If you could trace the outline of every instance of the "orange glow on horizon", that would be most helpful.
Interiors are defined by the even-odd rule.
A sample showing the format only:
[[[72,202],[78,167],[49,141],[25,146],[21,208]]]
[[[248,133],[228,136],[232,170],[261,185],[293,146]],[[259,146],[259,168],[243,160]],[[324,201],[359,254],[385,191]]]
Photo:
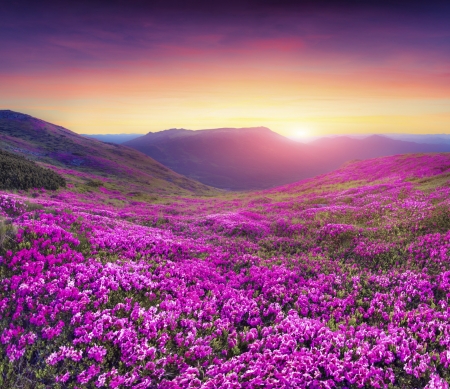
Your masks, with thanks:
[[[179,62],[179,68],[173,63],[165,68],[149,63],[141,63],[125,70],[75,70],[50,74],[22,75],[0,75],[2,90],[0,105],[4,108],[23,112],[61,125],[79,133],[143,133],[171,128],[199,129],[225,127],[265,126],[286,136],[296,136],[299,130],[307,128],[308,137],[333,134],[406,132],[411,133],[448,133],[450,126],[450,77],[444,72],[402,72],[388,68],[362,68],[351,70],[296,70],[295,66],[279,68],[284,61],[273,59],[258,68],[245,61],[198,65]]]

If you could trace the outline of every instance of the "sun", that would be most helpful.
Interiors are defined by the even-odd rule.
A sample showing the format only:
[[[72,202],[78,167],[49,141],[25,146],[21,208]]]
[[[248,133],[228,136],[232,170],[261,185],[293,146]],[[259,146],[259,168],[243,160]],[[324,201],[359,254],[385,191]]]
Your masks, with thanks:
[[[314,138],[315,134],[315,133],[311,126],[305,125],[297,125],[293,128],[291,129],[287,135],[288,138],[298,141],[303,142],[307,142]]]

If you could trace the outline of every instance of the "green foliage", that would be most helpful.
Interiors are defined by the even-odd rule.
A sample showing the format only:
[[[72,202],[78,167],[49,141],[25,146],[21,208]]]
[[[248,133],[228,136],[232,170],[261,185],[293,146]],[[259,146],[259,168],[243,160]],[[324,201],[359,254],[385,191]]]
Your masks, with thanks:
[[[426,231],[434,232],[445,233],[450,230],[450,210],[447,205],[439,204],[431,211],[429,216],[422,221],[422,225]]]
[[[65,187],[66,183],[65,179],[55,172],[49,169],[42,168],[35,163],[15,154],[0,150],[0,189],[16,189],[25,190],[33,188],[43,188],[51,190],[55,190],[61,187]]]
[[[88,186],[96,188],[100,187],[104,185],[102,181],[98,180],[90,180],[85,184]]]
[[[4,248],[9,242],[13,240],[16,233],[16,229],[15,228],[11,223],[10,221],[6,220],[0,219],[0,255],[4,249]]]

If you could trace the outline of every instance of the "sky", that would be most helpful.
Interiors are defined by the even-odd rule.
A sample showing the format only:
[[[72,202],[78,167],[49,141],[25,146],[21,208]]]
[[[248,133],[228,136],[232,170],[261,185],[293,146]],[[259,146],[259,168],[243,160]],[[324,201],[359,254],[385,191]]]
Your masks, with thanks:
[[[10,0],[3,3],[0,18],[0,108],[23,112],[65,127],[79,133],[95,134],[118,133],[147,133],[172,128],[205,129],[209,128],[265,126],[285,136],[301,137],[343,134],[388,133],[450,133],[450,2],[357,1],[245,0],[217,1],[85,0],[71,2],[51,0],[33,1]]]

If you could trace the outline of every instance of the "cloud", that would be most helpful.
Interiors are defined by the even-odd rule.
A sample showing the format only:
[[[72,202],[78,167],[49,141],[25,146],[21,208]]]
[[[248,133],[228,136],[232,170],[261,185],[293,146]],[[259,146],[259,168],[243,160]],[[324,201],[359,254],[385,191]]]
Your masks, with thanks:
[[[116,70],[128,70],[145,65],[150,71],[173,66],[184,67],[228,64],[230,69],[246,66],[262,69],[275,65],[281,68],[337,73],[373,68],[416,70],[423,72],[440,72],[450,64],[450,53],[448,41],[450,35],[449,8],[437,2],[418,8],[414,4],[404,7],[401,2],[343,1],[240,1],[224,2],[196,1],[192,2],[168,1],[113,0],[106,3],[101,1],[79,1],[69,5],[65,2],[45,0],[38,2],[15,1],[8,3],[2,11],[0,27],[0,44],[2,48],[1,73],[30,74],[60,72],[71,72],[75,69]]]

